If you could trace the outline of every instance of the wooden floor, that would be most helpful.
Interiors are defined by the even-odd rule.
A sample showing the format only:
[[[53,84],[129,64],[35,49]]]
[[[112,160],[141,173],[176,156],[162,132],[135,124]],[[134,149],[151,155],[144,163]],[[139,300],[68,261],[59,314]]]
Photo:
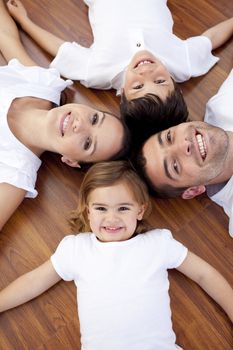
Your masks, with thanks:
[[[63,236],[70,233],[65,217],[76,205],[82,173],[63,165],[56,154],[44,154],[43,165],[40,170],[37,185],[39,196],[34,200],[26,200],[4,228],[0,235],[0,289],[16,278],[48,259]],[[76,292],[73,284],[61,282],[36,300],[0,315],[0,350],[20,350],[24,349],[37,350],[49,350],[80,349],[79,340],[79,326],[76,310]],[[156,227],[165,227],[171,229],[175,237],[186,245],[191,250],[205,259],[221,272],[233,286],[233,240],[228,233],[228,220],[222,209],[210,201],[205,195],[191,201],[175,200],[154,200],[154,208],[151,220]],[[176,271],[172,271],[170,275],[171,285],[171,305],[173,313],[174,328],[177,335],[177,344],[188,350],[233,350],[232,326],[223,311],[196,285]],[[23,0],[31,16],[41,25],[68,40],[76,40],[87,46],[91,43],[92,37],[87,18],[87,9],[81,0]],[[169,4],[174,16],[176,34],[183,38],[201,33],[209,27],[233,15],[233,0],[170,0]],[[232,68],[233,54],[233,39],[215,53],[222,59],[206,76],[194,79],[182,85],[183,93],[188,103],[192,119],[202,119],[207,101],[217,90]],[[106,92],[87,89],[76,83],[70,92],[75,101],[92,105],[118,113],[118,101],[113,91]],[[26,36],[22,33],[22,39],[29,52],[39,64],[46,66],[51,59]]]

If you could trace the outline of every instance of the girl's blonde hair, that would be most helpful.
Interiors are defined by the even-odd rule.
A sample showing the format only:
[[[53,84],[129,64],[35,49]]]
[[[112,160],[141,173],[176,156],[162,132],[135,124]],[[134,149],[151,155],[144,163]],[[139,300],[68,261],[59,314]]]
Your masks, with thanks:
[[[69,221],[72,229],[78,232],[90,232],[91,230],[88,217],[88,203],[91,192],[97,188],[113,186],[118,183],[125,183],[132,193],[134,198],[139,205],[145,205],[145,212],[142,220],[138,222],[136,230],[137,233],[144,233],[152,228],[147,221],[151,211],[151,204],[147,188],[144,182],[140,178],[127,161],[111,161],[109,162],[101,162],[94,165],[89,169],[85,176],[81,185],[80,190],[77,209],[71,212]]]

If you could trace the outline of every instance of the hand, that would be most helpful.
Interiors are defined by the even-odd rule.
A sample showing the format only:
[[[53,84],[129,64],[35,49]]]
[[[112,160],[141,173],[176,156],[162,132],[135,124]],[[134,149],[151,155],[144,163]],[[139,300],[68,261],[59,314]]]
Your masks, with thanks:
[[[24,6],[20,0],[9,0],[6,5],[7,5],[8,10],[10,14],[15,20],[16,21],[17,21],[20,25],[23,20],[24,19],[28,17],[27,12]]]

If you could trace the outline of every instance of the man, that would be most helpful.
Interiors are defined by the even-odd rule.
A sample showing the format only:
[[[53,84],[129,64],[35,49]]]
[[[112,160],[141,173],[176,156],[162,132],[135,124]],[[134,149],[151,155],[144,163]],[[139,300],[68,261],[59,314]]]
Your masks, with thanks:
[[[10,13],[26,32],[44,49],[55,58],[51,64],[65,77],[77,80],[86,87],[101,89],[115,89],[121,96],[121,114],[124,118],[133,135],[133,142],[138,144],[156,132],[185,121],[188,114],[187,107],[177,83],[205,74],[217,63],[218,59],[211,52],[226,42],[233,33],[233,18],[222,22],[206,30],[200,35],[182,40],[173,33],[173,19],[166,0],[133,0],[111,0],[84,0],[88,7],[88,15],[93,35],[93,44],[89,47],[84,47],[79,43],[66,42],[58,37],[38,26],[28,15],[21,1],[15,0],[7,3]]]
[[[152,190],[162,197],[173,197],[181,195],[185,199],[190,199],[206,191],[211,199],[223,207],[226,213],[230,217],[229,230],[230,234],[233,238],[233,120],[232,116],[233,112],[233,101],[232,97],[233,85],[233,69],[230,74],[216,95],[211,98],[207,105],[205,119],[206,122],[192,122],[184,123],[158,133],[150,137],[143,146],[141,157],[139,157],[140,167]]]

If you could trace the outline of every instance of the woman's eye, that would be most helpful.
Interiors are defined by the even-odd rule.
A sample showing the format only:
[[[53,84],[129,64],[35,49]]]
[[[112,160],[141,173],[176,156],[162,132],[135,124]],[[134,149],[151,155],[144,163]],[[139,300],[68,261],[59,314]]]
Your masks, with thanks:
[[[155,84],[161,84],[165,82],[165,80],[161,79],[159,79],[155,81]]]
[[[140,89],[143,87],[143,84],[139,84],[133,87],[133,89],[137,89],[135,90]]]
[[[91,123],[93,124],[91,125],[96,125],[98,123],[99,117],[98,113],[95,113],[92,117]]]
[[[166,138],[169,143],[171,142],[171,134],[170,130],[169,130],[166,135]]]
[[[84,145],[84,150],[88,150],[90,147],[92,142],[90,137],[88,137],[85,142]]]
[[[119,208],[119,211],[125,211],[130,210],[128,209],[130,208],[126,207],[123,206]]]

